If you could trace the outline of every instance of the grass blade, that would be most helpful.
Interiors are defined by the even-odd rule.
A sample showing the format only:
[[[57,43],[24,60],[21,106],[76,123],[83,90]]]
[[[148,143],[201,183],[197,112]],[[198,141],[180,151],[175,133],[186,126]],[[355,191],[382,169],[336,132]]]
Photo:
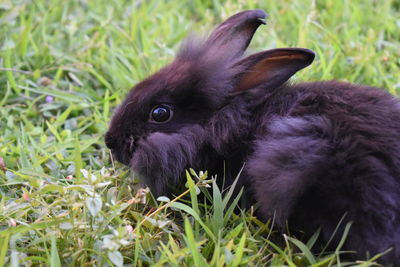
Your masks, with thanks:
[[[194,237],[193,230],[188,219],[189,218],[185,218],[184,224],[185,228],[186,238],[188,247],[190,248],[191,254],[193,258],[195,266],[202,267],[207,265],[204,259],[200,253],[196,244]]]
[[[61,262],[59,257],[57,245],[56,241],[56,237],[54,236],[55,235],[51,236],[51,251],[50,260],[49,262],[51,267],[61,267]]]
[[[241,262],[244,250],[245,243],[246,239],[246,233],[244,233],[241,238],[240,241],[236,250],[235,257],[234,261],[232,262],[232,266],[239,266]]]
[[[6,233],[3,237],[2,239],[2,243],[0,253],[0,266],[5,266],[5,257],[8,249],[9,243],[10,233]]]

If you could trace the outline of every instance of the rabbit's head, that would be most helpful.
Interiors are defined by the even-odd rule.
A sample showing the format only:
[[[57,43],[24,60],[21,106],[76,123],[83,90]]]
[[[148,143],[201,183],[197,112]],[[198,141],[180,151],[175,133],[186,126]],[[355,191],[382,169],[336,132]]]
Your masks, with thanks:
[[[129,166],[139,174],[155,195],[168,194],[177,190],[184,184],[183,173],[186,168],[193,167],[209,169],[219,156],[223,159],[225,154],[248,136],[251,123],[251,111],[255,104],[271,90],[280,86],[296,72],[310,64],[314,58],[314,53],[306,49],[276,49],[264,51],[244,58],[242,56],[258,26],[263,23],[266,16],[263,10],[249,10],[237,14],[229,18],[215,29],[208,39],[203,42],[193,39],[187,41],[173,62],[134,87],[123,102],[114,113],[105,141],[117,160]]]

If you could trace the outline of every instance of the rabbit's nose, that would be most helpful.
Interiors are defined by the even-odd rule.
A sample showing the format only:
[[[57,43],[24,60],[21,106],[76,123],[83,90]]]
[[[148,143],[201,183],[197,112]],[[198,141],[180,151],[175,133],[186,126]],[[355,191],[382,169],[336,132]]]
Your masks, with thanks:
[[[112,149],[116,148],[116,141],[114,137],[112,136],[110,132],[107,132],[105,136],[105,142],[106,146],[110,149]]]

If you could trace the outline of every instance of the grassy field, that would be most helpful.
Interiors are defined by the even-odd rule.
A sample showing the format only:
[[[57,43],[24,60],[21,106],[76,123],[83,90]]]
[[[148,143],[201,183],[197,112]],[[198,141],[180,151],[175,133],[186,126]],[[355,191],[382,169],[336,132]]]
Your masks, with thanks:
[[[400,91],[400,0],[251,1],[231,0],[226,2],[217,0],[168,1],[72,0],[1,0],[0,8],[0,266],[29,266],[33,265],[70,266],[89,265],[102,266],[127,264],[137,266],[240,266],[346,266],[354,264],[361,266],[372,266],[374,260],[347,263],[340,259],[340,246],[333,252],[313,255],[310,251],[315,239],[304,243],[286,234],[283,243],[274,243],[274,237],[282,234],[272,232],[269,223],[264,224],[252,216],[252,211],[233,213],[234,196],[229,193],[222,194],[206,174],[192,172],[188,177],[188,190],[177,199],[155,201],[146,190],[140,189],[134,176],[120,164],[111,164],[103,139],[113,109],[133,85],[171,60],[185,36],[192,31],[205,34],[224,18],[244,9],[262,8],[269,13],[268,24],[259,29],[250,50],[254,51],[277,47],[303,47],[313,49],[317,54],[316,62],[296,76],[296,80],[318,80],[335,79],[377,86],[397,95]],[[199,204],[195,190],[204,189],[206,185],[212,188],[213,206]]]

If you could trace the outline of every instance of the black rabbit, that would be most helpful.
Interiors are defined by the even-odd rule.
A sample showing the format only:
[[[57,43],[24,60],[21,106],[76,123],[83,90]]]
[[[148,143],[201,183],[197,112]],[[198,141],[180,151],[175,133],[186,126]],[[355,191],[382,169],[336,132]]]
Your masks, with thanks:
[[[344,249],[357,251],[359,257],[365,257],[367,251],[372,255],[393,248],[381,261],[400,266],[400,101],[383,90],[333,81],[289,85],[285,82],[299,70],[311,64],[315,55],[310,49],[286,48],[263,51],[243,58],[242,56],[258,26],[263,23],[266,16],[263,10],[250,10],[236,14],[217,27],[206,41],[187,41],[176,58],[172,63],[134,87],[114,114],[105,141],[118,161],[130,166],[143,180],[155,195],[168,195],[180,192],[185,185],[184,170],[190,167],[201,170],[208,170],[229,186],[244,165],[239,181],[245,190],[244,198],[250,205],[258,203],[260,217],[266,219],[274,217],[277,224],[283,227],[287,220],[290,227],[310,235],[322,226],[320,239],[323,244],[327,242],[341,218],[353,222]]]

